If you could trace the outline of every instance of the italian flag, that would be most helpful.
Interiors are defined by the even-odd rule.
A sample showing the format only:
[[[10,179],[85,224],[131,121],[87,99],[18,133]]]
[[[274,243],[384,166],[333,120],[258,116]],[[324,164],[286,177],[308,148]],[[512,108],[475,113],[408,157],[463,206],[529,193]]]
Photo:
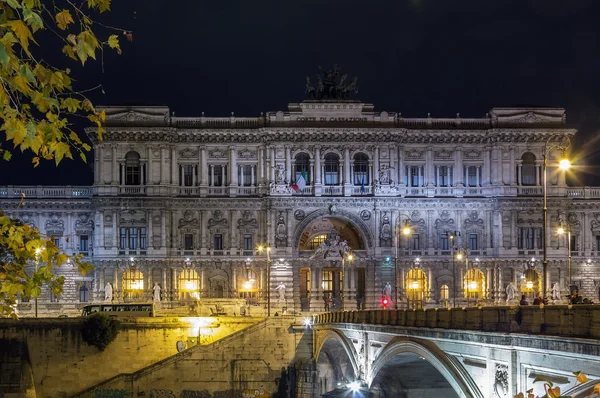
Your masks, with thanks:
[[[296,192],[304,190],[306,186],[306,182],[307,176],[305,171],[303,170],[301,174],[298,178],[295,184],[290,185]]]

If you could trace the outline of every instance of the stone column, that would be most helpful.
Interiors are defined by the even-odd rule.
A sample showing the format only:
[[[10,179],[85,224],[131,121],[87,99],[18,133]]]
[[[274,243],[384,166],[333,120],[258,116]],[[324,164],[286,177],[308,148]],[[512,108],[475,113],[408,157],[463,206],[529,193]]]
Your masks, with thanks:
[[[235,146],[231,146],[229,147],[230,155],[230,160],[229,158],[230,163],[229,168],[230,182],[230,186],[235,187],[237,187],[238,183],[237,160],[236,148]]]
[[[428,186],[430,187],[434,185],[433,164],[434,159],[433,152],[433,148],[431,147],[427,147],[426,159],[425,168],[424,182],[423,186]]]
[[[497,159],[498,179],[498,184],[500,185],[504,185],[503,166],[503,146],[498,146],[497,151]]]
[[[517,161],[517,182],[516,180],[517,185],[522,185],[522,165],[520,160],[518,163]]]
[[[176,268],[172,268],[171,295],[171,300],[174,301],[178,300],[178,271]]]
[[[431,268],[430,266],[427,270],[428,284],[427,301],[430,302],[434,300],[433,278],[433,273]]]
[[[162,250],[166,250],[167,245],[166,238],[166,210],[162,209],[164,210],[161,210],[161,245],[160,245]]]
[[[96,183],[100,185],[104,185],[105,181],[104,174],[104,159],[103,146],[99,144],[99,145],[96,146],[97,156],[97,165],[95,179]]]
[[[166,149],[165,145],[160,145],[160,168],[159,166],[160,178],[159,183],[162,185],[166,184],[166,176],[165,157],[165,153]]]
[[[314,170],[315,192],[315,196],[321,196],[322,176],[321,171],[322,173],[321,166],[321,154],[320,147],[316,145],[315,150],[315,160],[314,158],[315,163]]]
[[[177,149],[174,145],[171,149],[171,185],[177,185]]]
[[[118,237],[120,232],[118,228],[117,220],[118,212],[115,210],[113,210],[112,217],[112,229],[113,231],[112,248],[118,248]]]
[[[343,180],[344,188],[344,196],[351,196],[352,192],[351,168],[350,150],[347,146],[344,150],[344,182]]]
[[[290,184],[292,180],[292,176],[291,155],[290,145],[285,145],[285,164],[286,170],[285,172],[286,184]]]
[[[536,161],[535,170],[535,185],[537,186],[541,186],[540,181],[540,169],[541,169],[540,165],[538,161]]]
[[[516,184],[515,177],[516,168],[515,153],[515,147],[516,146],[512,145],[509,147],[510,151],[510,162],[509,183],[510,185],[514,185]]]
[[[117,158],[117,145],[113,144],[111,148],[112,148],[112,179],[111,183],[115,185],[119,185],[119,176]]]
[[[374,152],[373,163],[374,169],[374,173],[373,180],[377,179],[378,180],[379,180],[380,162],[380,154],[379,147],[375,145]]]
[[[150,185],[153,183],[152,164],[152,157],[153,155],[152,150],[152,146],[148,144],[147,149],[147,160],[146,165],[147,163],[146,178],[146,185]]]
[[[463,187],[464,185],[464,181],[463,176],[464,178],[463,156],[463,151],[462,147],[456,147],[455,155],[456,173],[454,173],[455,185],[458,187]]]
[[[398,166],[399,168],[399,182],[400,186],[405,186],[405,175],[404,153],[404,147],[400,145],[399,150]]]

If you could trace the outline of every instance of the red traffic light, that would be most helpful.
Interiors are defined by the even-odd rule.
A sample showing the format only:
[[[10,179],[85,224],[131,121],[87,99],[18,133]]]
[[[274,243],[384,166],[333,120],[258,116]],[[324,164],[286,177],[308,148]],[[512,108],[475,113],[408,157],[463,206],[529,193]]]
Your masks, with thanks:
[[[389,301],[388,301],[387,297],[383,297],[382,300],[382,304],[385,308],[386,307],[389,305]]]

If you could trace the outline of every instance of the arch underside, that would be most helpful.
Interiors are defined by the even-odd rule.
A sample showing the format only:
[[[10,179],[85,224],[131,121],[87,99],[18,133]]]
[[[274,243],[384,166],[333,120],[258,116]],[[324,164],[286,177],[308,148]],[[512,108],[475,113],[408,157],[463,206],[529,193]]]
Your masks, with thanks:
[[[460,362],[449,356],[433,343],[428,341],[403,337],[397,337],[392,340],[377,357],[373,363],[367,380],[372,391],[379,391],[386,396],[402,397],[419,396],[471,397],[483,397],[477,386]]]
[[[321,337],[321,345],[319,346],[315,356],[318,374],[318,388],[321,393],[325,393],[333,390],[341,384],[346,384],[356,379],[357,371],[354,353],[350,345],[343,336],[333,331],[328,331]]]

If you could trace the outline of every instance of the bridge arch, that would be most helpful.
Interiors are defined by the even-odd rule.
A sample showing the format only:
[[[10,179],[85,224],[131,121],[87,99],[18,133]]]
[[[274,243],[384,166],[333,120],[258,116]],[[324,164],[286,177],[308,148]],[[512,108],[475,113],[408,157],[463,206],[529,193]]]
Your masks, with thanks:
[[[323,377],[321,365],[330,365],[333,371],[335,379],[334,383],[320,386],[321,392],[326,392],[335,388],[337,382],[348,381],[353,381],[359,375],[360,369],[358,365],[356,352],[351,342],[340,332],[333,330],[328,330],[319,336],[314,353],[314,357],[319,373],[319,378]]]
[[[438,371],[460,398],[466,397],[480,398],[484,397],[477,385],[459,361],[448,355],[443,351],[434,343],[430,341],[406,337],[396,337],[389,342],[379,354],[374,361],[371,366],[366,380],[370,387],[375,387],[377,375],[398,356],[413,356],[419,359],[425,360],[434,368]]]

